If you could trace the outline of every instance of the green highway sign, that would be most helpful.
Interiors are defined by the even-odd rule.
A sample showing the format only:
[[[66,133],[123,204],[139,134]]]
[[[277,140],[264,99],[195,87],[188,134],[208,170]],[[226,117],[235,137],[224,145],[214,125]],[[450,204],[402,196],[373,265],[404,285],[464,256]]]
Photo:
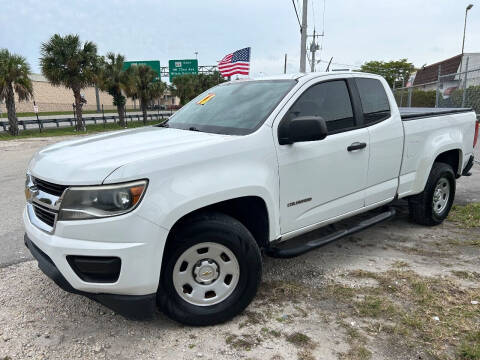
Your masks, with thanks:
[[[161,75],[160,64],[161,63],[157,60],[152,60],[154,61],[125,61],[123,66],[123,70],[126,70],[132,66],[144,65],[148,66],[152,69],[157,73],[157,79],[155,80],[159,80]]]
[[[194,59],[187,59],[183,60],[169,60],[169,77],[172,82],[172,78],[176,76],[188,74],[198,74],[198,60]]]

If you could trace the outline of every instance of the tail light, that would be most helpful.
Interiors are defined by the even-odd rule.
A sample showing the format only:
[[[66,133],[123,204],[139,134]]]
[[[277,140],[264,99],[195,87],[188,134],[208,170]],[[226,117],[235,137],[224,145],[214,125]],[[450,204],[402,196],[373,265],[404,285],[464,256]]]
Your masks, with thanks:
[[[479,133],[479,129],[480,123],[478,120],[476,123],[474,139],[473,147],[475,147],[477,143]]]

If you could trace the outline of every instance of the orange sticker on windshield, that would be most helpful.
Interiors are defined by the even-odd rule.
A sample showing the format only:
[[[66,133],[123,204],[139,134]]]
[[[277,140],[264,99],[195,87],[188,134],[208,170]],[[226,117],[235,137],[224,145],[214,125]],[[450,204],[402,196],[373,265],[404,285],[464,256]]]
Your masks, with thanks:
[[[199,101],[198,100],[197,104],[202,105],[203,105],[213,98],[214,96],[215,98],[215,94],[211,93],[209,94],[205,97]]]

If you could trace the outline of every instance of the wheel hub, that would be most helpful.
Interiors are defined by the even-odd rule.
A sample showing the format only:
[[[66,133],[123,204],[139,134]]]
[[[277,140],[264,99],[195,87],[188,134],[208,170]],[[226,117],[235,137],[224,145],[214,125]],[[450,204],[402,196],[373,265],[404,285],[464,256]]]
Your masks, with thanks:
[[[193,269],[193,274],[194,278],[197,283],[206,285],[211,283],[216,280],[219,276],[219,266],[214,260],[210,259],[204,259],[196,263]]]
[[[441,178],[438,182],[435,188],[433,195],[432,207],[435,214],[440,215],[447,208],[450,197],[450,185],[449,181],[445,178]]]
[[[232,294],[238,283],[240,275],[240,268],[239,263],[234,253],[227,246],[214,242],[202,242],[194,245],[184,251],[177,259],[173,269],[172,278],[175,289],[177,293],[182,299],[191,304],[199,306],[209,306],[222,302]]]

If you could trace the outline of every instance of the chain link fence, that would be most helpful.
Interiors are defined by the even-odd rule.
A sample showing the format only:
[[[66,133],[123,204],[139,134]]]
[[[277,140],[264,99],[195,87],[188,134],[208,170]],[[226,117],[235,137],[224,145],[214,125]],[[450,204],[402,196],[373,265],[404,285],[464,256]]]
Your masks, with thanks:
[[[399,107],[427,107],[450,108],[471,108],[475,110],[477,114],[480,114],[480,69],[472,69],[462,72],[444,75],[438,75],[437,80],[428,83],[418,84],[411,86],[406,86],[396,83],[392,89],[396,100]]]

